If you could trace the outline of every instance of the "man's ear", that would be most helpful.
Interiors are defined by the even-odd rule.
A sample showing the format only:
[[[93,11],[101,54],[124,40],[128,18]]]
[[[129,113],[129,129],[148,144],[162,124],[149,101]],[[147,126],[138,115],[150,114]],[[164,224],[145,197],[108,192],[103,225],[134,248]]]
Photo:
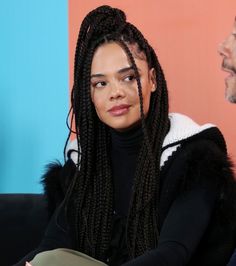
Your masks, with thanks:
[[[155,91],[157,86],[156,81],[156,72],[154,68],[151,68],[149,71],[149,75],[150,81],[152,85],[151,91],[154,92]]]

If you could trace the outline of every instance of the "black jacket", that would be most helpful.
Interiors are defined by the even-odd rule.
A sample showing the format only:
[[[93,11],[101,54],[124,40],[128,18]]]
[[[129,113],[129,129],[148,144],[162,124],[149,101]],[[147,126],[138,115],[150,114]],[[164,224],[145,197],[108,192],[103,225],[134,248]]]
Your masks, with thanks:
[[[222,135],[218,129],[212,125],[199,126],[187,118],[178,114],[172,116],[170,132],[164,141],[161,164],[161,185],[159,203],[159,232],[165,231],[157,249],[149,252],[124,264],[128,266],[137,265],[166,265],[162,256],[174,256],[174,251],[170,254],[172,242],[178,242],[184,252],[183,256],[189,266],[226,266],[236,246],[236,187],[232,170],[232,165],[227,155],[225,142]],[[63,167],[59,164],[50,165],[48,170],[43,179],[45,192],[48,197],[48,206],[52,213],[60,205],[64,198],[66,190],[76,170],[75,159],[69,159]],[[54,214],[50,226],[54,227],[53,236],[50,229],[39,249],[27,257],[31,259],[34,255],[43,250],[61,247],[73,248],[64,218]],[[190,207],[184,202],[194,199]],[[182,265],[179,259],[179,264],[170,264],[174,266]],[[68,150],[73,151],[78,149],[74,147]],[[174,234],[174,240],[171,239]]]

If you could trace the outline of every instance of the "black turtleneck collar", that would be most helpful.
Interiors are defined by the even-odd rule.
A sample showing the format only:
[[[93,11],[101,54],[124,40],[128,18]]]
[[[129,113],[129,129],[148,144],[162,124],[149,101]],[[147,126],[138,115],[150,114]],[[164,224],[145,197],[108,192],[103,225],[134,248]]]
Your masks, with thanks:
[[[137,153],[141,145],[143,138],[143,131],[141,125],[139,125],[126,131],[119,131],[112,129],[110,129],[111,135],[111,137],[112,149],[118,150],[117,149],[121,151],[122,150],[130,153],[134,152]]]

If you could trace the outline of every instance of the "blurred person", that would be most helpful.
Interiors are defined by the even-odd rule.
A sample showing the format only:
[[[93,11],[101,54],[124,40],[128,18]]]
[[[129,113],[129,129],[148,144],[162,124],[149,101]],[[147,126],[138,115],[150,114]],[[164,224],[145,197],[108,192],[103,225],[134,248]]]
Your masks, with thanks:
[[[232,31],[224,41],[220,43],[218,50],[219,54],[223,57],[222,66],[222,70],[229,73],[225,80],[225,87],[226,85],[225,95],[227,100],[232,103],[236,103],[236,16],[234,22]]]
[[[218,50],[219,54],[223,57],[222,68],[222,70],[228,72],[229,76],[225,79],[226,89],[225,95],[227,100],[232,103],[236,103],[236,16],[235,19],[232,30],[228,37],[222,42],[220,44]],[[236,251],[235,251],[228,265],[229,266],[236,266]]]

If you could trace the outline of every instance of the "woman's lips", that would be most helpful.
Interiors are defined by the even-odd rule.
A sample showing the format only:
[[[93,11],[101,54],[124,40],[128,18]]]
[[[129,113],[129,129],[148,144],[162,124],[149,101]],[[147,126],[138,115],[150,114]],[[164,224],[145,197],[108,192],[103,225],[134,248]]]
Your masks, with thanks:
[[[125,104],[114,106],[107,111],[113,116],[121,116],[129,112],[130,105]]]

